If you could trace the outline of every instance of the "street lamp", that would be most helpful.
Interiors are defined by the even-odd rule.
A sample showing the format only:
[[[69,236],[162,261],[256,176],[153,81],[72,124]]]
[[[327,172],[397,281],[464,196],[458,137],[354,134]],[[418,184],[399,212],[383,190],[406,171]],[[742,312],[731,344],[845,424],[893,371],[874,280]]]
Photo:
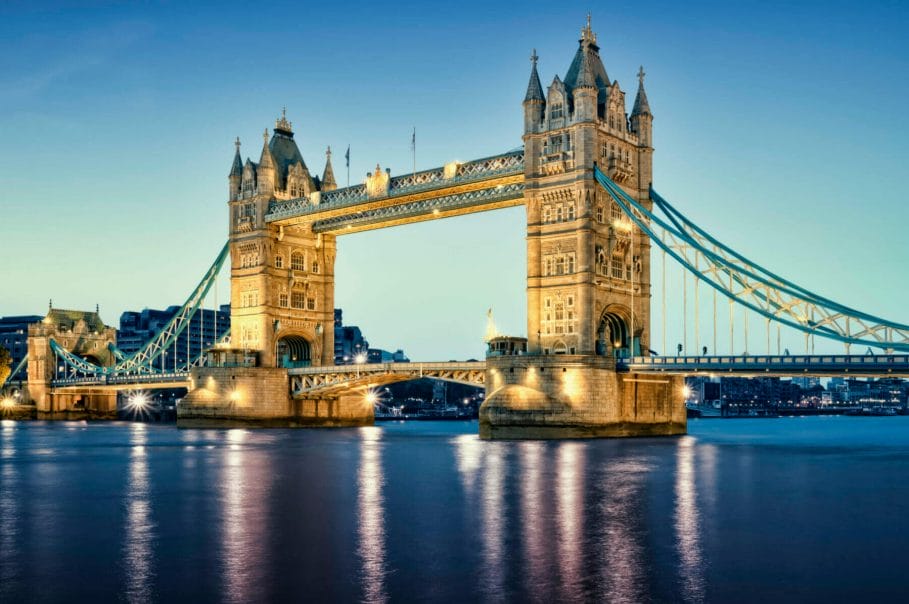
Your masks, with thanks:
[[[360,375],[360,365],[364,364],[366,360],[366,355],[360,351],[355,357],[355,363],[357,366],[357,379]]]

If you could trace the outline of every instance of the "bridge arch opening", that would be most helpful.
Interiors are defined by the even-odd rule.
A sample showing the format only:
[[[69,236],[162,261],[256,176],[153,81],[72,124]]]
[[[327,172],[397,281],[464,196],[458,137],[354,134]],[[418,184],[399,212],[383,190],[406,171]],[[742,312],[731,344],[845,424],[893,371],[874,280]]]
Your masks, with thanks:
[[[617,358],[626,358],[630,356],[630,344],[628,324],[620,312],[614,309],[607,308],[601,316],[598,325],[596,337],[596,354],[602,356],[613,356]]]
[[[297,335],[288,335],[280,338],[277,342],[276,346],[277,362],[278,366],[286,368],[308,367],[311,363],[311,346],[309,341],[304,337]]]

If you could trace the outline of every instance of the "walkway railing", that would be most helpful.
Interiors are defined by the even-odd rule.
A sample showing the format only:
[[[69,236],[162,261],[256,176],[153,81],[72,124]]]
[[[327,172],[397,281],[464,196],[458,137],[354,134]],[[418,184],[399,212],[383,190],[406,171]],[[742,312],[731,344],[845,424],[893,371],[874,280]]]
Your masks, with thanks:
[[[687,356],[669,357],[655,356],[620,359],[616,366],[621,371],[691,374],[696,373],[720,373],[777,374],[807,374],[820,373],[824,374],[889,375],[909,376],[909,355],[788,355],[782,356],[766,355],[738,356]]]

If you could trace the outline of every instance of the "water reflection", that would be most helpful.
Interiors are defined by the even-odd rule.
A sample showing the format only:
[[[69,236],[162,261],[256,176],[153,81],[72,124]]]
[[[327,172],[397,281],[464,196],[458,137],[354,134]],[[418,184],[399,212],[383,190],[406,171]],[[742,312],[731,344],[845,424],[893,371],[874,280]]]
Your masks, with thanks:
[[[504,448],[508,443],[498,443],[484,442],[486,451],[482,487],[482,500],[481,504],[482,516],[481,528],[482,550],[482,567],[480,571],[480,585],[486,601],[504,601],[505,597],[504,583],[505,521],[507,514],[504,495],[505,467]]]
[[[18,558],[16,554],[20,520],[19,494],[20,489],[18,467],[13,461],[16,454],[15,437],[15,424],[9,420],[3,420],[3,425],[0,431],[0,477],[0,597],[6,593],[4,586],[10,586],[17,578],[19,574]]]
[[[270,564],[267,554],[265,523],[268,517],[267,498],[271,483],[271,468],[263,467],[257,452],[243,449],[249,434],[245,429],[230,429],[225,436],[228,446],[224,452],[223,473],[220,482],[223,511],[222,542],[223,550],[222,559],[224,600],[231,602],[245,602],[267,599],[266,586],[262,575]]]
[[[694,458],[695,454],[695,438],[688,436],[679,438],[676,456],[675,492],[676,503],[675,514],[675,525],[680,565],[679,569],[681,581],[683,600],[690,602],[698,602],[704,600],[704,582],[700,538],[699,513],[697,505]]]
[[[146,426],[140,423],[136,423],[131,426],[129,474],[125,500],[126,512],[126,535],[123,551],[123,562],[125,567],[126,599],[132,602],[145,602],[151,599],[153,547],[155,525],[152,519],[149,495],[149,485],[148,468],[145,446],[147,442]]]
[[[358,533],[359,543],[358,552],[362,565],[363,601],[371,603],[388,601],[385,585],[386,565],[383,489],[383,477],[381,453],[381,429],[376,427],[365,427],[360,429],[361,439],[361,453],[357,479],[358,485]]]
[[[520,495],[522,539],[526,564],[524,576],[528,584],[528,590],[538,597],[544,597],[550,573],[546,573],[546,557],[549,551],[549,544],[545,532],[547,528],[543,497],[542,476],[544,467],[543,456],[543,442],[536,441],[519,443],[519,455],[521,482]]]
[[[481,465],[482,459],[483,443],[476,434],[463,434],[453,438],[451,442],[454,446],[458,472],[467,498],[471,499],[475,488],[477,475]]]
[[[576,442],[563,442],[558,447],[556,464],[557,474],[556,482],[559,570],[561,581],[560,601],[580,601],[583,593],[583,560],[582,551],[584,544],[584,485],[586,450],[583,444]]]
[[[646,475],[652,469],[643,462],[628,458],[620,458],[605,468],[602,484],[603,492],[599,497],[602,528],[602,537],[600,547],[602,554],[602,581],[599,587],[599,600],[609,602],[638,602],[650,599],[646,589],[644,550],[640,510],[643,498]]]

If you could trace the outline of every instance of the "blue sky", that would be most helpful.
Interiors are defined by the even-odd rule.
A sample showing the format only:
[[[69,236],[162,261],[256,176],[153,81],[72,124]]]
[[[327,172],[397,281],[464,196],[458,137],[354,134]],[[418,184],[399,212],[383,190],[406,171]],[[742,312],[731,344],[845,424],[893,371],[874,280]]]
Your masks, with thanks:
[[[258,159],[263,128],[272,126],[284,105],[310,169],[321,171],[326,145],[333,145],[338,180],[346,180],[341,150],[351,145],[351,182],[358,182],[379,162],[396,174],[410,169],[410,129],[416,126],[418,169],[497,153],[520,145],[522,99],[529,72],[529,50],[537,48],[544,85],[567,70],[590,2],[462,3],[266,3],[104,2],[50,3],[13,1],[0,4],[0,239],[7,256],[0,273],[0,315],[43,313],[50,297],[61,308],[102,308],[103,319],[115,325],[122,310],[180,304],[227,238],[226,180],[236,135],[244,142],[243,154]],[[633,94],[637,67],[644,64],[655,129],[655,188],[708,230],[759,262],[826,296],[889,318],[909,322],[906,242],[909,130],[904,113],[909,91],[909,8],[902,2],[614,2],[592,9],[607,73]],[[336,299],[348,322],[360,325],[374,346],[404,349],[416,359],[480,357],[486,308],[492,306],[501,331],[523,335],[526,330],[524,212],[519,208],[339,238]],[[668,317],[669,341],[681,341],[678,310]],[[805,344],[793,335],[785,342],[796,351]]]

